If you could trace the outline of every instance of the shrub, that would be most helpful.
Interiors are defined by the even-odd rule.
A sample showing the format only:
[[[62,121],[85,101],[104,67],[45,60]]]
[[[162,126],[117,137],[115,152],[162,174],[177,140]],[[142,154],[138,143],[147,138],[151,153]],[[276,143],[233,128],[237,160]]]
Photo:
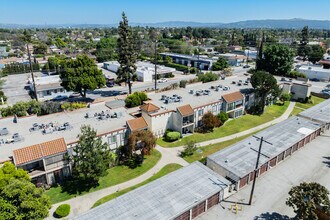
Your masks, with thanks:
[[[61,109],[66,110],[72,111],[73,110],[77,109],[84,108],[86,107],[86,103],[82,102],[76,102],[72,103],[68,102],[66,102],[61,105]]]
[[[288,73],[287,76],[288,77],[295,78],[299,77],[302,78],[306,78],[306,74],[305,76],[304,74],[297,71],[292,71]]]
[[[134,92],[134,93],[128,96],[127,97],[125,100],[125,106],[129,108],[138,106],[142,104],[144,100],[145,101],[148,100],[148,97],[146,93],[142,92]]]
[[[229,117],[227,113],[225,112],[220,112],[217,116],[217,117],[220,121],[222,125],[223,124],[227,121]]]
[[[288,101],[290,101],[292,97],[293,96],[289,93],[284,93],[282,94],[281,95],[279,99],[283,102]]]
[[[181,80],[179,86],[181,88],[186,88],[187,81],[185,80]]]
[[[208,72],[204,74],[198,74],[198,80],[203,82],[204,83],[218,80],[219,79],[219,75],[217,74],[215,74],[211,72]]]
[[[41,115],[45,115],[59,112],[61,111],[61,104],[57,102],[56,102],[48,101],[50,102],[45,102],[41,104]]]
[[[193,154],[197,149],[196,145],[195,147],[195,142],[193,141],[187,141],[184,147],[184,149],[180,154],[181,157],[184,157],[193,155]]]
[[[180,133],[175,131],[170,131],[172,132],[167,132],[165,138],[166,141],[168,142],[172,142],[178,140],[180,137]]]
[[[55,212],[56,216],[56,217],[61,218],[68,216],[70,213],[70,205],[68,204],[63,204],[59,206],[58,207]]]

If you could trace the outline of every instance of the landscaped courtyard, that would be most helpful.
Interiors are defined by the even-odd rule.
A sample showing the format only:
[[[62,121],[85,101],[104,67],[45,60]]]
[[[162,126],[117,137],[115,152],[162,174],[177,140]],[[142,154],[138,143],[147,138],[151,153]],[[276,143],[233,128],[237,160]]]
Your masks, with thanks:
[[[48,195],[52,204],[64,201],[75,197],[81,195],[119,184],[125,182],[141,175],[146,172],[154,166],[161,158],[161,154],[157,150],[153,150],[149,156],[146,156],[142,165],[132,169],[126,166],[117,166],[113,167],[108,170],[108,174],[105,176],[100,178],[98,187],[92,188],[87,192],[85,191],[81,193],[70,193],[67,191],[63,190],[62,186],[53,187],[46,191],[46,195]]]
[[[236,119],[230,120],[226,122],[223,126],[214,129],[213,132],[207,133],[195,133],[191,135],[174,142],[167,142],[160,138],[157,140],[157,144],[163,147],[176,147],[184,145],[188,141],[193,141],[197,143],[205,141],[223,137],[247,130],[249,129],[265,123],[273,120],[281,116],[286,110],[290,102],[286,102],[283,104],[275,104],[271,106],[266,107],[264,114],[260,115],[252,115],[248,114]]]

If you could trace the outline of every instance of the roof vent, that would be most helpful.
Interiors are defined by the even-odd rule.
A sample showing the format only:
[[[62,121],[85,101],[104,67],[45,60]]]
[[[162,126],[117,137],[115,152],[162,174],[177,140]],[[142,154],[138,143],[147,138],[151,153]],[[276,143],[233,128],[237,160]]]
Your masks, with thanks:
[[[225,159],[225,163],[228,163],[230,161],[226,160]]]

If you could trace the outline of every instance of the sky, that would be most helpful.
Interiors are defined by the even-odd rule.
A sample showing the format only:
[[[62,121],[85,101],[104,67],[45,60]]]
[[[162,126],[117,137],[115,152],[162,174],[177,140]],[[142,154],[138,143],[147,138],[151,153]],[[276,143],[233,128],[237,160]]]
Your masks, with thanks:
[[[130,22],[141,23],[151,23],[169,21],[219,22],[224,23],[247,20],[274,19],[286,19],[297,18],[321,20],[330,20],[330,0],[320,0],[316,1],[308,0],[29,0],[0,0],[0,23],[19,24],[111,24],[118,23],[121,18],[121,14],[124,10]]]

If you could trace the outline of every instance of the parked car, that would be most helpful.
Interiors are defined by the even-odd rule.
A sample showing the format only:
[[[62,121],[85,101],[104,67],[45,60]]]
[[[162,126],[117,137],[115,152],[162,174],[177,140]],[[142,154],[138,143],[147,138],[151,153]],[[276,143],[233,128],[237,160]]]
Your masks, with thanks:
[[[234,81],[232,81],[232,84],[236,84],[236,82]]]
[[[163,83],[167,82],[167,79],[166,78],[162,78],[157,81],[159,83]]]
[[[0,136],[5,135],[7,135],[9,133],[7,128],[1,128],[0,131]]]
[[[250,68],[250,66],[246,64],[246,65],[243,66],[243,68]]]
[[[282,76],[281,81],[285,81],[287,80],[283,77]]]
[[[79,93],[73,93],[68,97],[70,98],[74,98],[79,97],[82,95]]]
[[[64,95],[59,95],[55,97],[51,100],[58,101],[64,100],[68,98],[68,96]]]

